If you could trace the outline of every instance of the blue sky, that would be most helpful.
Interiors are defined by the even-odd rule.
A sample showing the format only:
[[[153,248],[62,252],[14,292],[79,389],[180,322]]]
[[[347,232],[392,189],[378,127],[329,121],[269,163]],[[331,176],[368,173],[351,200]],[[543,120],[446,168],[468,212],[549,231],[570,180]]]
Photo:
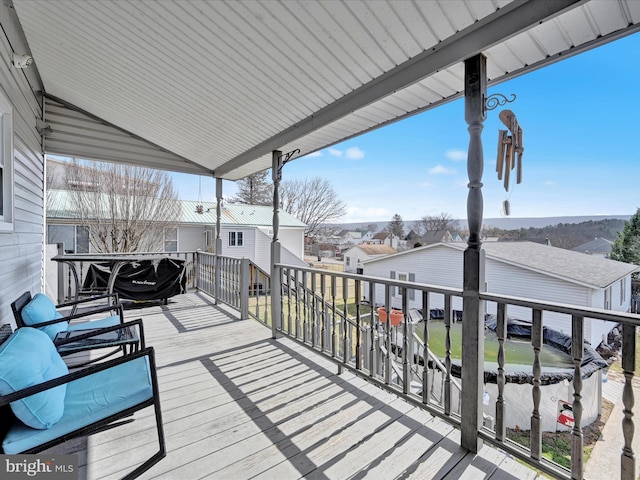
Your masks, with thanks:
[[[509,198],[512,217],[539,217],[585,215],[632,215],[640,205],[640,131],[639,124],[640,34],[636,34],[491,88],[488,93],[516,94],[516,101],[488,113],[483,132],[485,166],[483,179],[484,218],[503,217],[502,203]],[[459,100],[363,135],[311,156],[294,160],[284,167],[283,179],[328,177],[340,197],[348,205],[348,212],[341,222],[387,221],[398,212],[406,222],[445,212],[458,219],[466,218],[467,181],[466,156],[468,143],[463,100]],[[510,192],[505,191],[495,172],[498,129],[504,128],[497,115],[502,108],[509,108],[515,113],[524,131],[523,182],[517,186],[513,175]],[[198,199],[198,176],[174,174],[176,183],[182,199]],[[215,198],[214,180],[202,177],[202,200],[211,201]],[[232,196],[236,191],[235,183],[224,181],[224,196]]]

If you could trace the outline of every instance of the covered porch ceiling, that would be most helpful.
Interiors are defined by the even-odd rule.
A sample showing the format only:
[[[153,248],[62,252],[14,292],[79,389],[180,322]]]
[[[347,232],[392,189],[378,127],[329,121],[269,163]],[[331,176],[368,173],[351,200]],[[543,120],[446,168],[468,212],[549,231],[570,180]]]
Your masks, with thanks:
[[[85,157],[98,156],[88,122],[130,136],[130,142],[109,142],[104,129],[98,135],[106,139],[101,159],[119,161],[126,157],[132,162],[158,168],[235,180],[271,167],[271,150],[300,151],[296,158],[463,96],[464,60],[481,52],[485,55],[490,86],[637,31],[640,27],[640,1],[634,0],[430,0],[360,1],[243,0],[189,1],[149,0],[90,1],[80,0],[8,0],[1,13],[11,16],[14,29],[5,29],[15,53],[32,55],[35,64],[24,70],[33,88],[45,92],[45,118],[53,129],[45,139],[45,153]]]

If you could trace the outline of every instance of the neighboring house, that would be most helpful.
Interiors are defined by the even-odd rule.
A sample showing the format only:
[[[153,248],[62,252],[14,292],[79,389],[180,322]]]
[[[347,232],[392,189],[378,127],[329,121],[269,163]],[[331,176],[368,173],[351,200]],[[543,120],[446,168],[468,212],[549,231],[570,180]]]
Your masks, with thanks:
[[[273,207],[236,204],[228,204],[221,209],[221,234],[222,246],[221,255],[233,257],[247,257],[265,271],[269,271],[271,244],[273,237],[272,221],[273,215]],[[180,201],[181,213],[175,227],[165,228],[164,237],[164,251],[169,252],[202,250],[211,252],[215,251],[216,219],[216,204],[212,202]],[[78,224],[77,213],[73,208],[69,192],[62,190],[51,190],[47,196],[47,243],[64,243],[66,252],[85,253],[90,251],[89,238],[87,227]],[[304,259],[304,232],[306,225],[288,213],[281,211],[279,215],[279,240],[282,246],[281,260],[285,263],[293,262],[294,265],[306,266]],[[196,208],[202,204],[202,209]]]
[[[631,274],[640,268],[634,265],[582,254],[563,249],[530,242],[491,242],[482,245],[486,255],[485,272],[485,287],[488,292],[553,302],[607,309],[624,312],[629,310],[631,298]],[[458,243],[440,243],[417,248],[382,258],[363,261],[364,274],[369,275],[443,286],[461,289],[463,276],[463,255],[466,245]],[[585,338],[596,347],[614,325],[608,322],[585,319]],[[547,313],[544,319],[544,325],[568,333],[571,329],[571,319],[568,315]],[[523,307],[510,307],[508,317],[531,320],[531,311]],[[443,308],[443,297],[440,295],[431,295],[431,308]],[[398,289],[392,289],[392,305],[399,307],[402,302]],[[409,291],[410,306],[418,306],[419,296]],[[453,309],[462,310],[462,302],[460,298],[453,298]],[[495,313],[495,304],[487,304],[487,313]],[[376,298],[384,300],[384,291],[376,292]]]
[[[372,244],[383,245],[387,245],[392,247],[396,249],[398,248],[398,244],[399,238],[386,231],[383,231],[378,233],[373,236]]]
[[[443,242],[453,242],[454,238],[450,232],[446,230],[432,230],[426,232],[420,236],[419,241],[423,246],[425,245]]]
[[[358,269],[362,267],[362,262],[368,260],[397,253],[397,250],[388,245],[369,245],[363,244],[354,246],[348,249],[343,255],[344,271],[352,273],[358,273]]]
[[[572,251],[584,253],[595,256],[606,258],[610,258],[613,242],[609,240],[600,237],[596,237],[595,239],[591,241],[578,246],[573,248]]]
[[[356,231],[342,230],[337,234],[339,238],[339,245],[352,245],[359,244],[362,240],[362,232]]]

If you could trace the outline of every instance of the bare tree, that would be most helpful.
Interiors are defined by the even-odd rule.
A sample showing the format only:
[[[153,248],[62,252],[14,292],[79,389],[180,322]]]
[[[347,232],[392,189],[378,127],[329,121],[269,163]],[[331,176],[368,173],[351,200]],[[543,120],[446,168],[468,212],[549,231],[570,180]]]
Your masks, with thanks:
[[[333,187],[329,181],[320,177],[309,179],[283,181],[280,187],[281,208],[296,217],[307,225],[307,234],[313,234],[321,224],[338,219],[346,213],[346,204],[339,199]]]
[[[268,177],[270,170],[266,170],[248,176],[238,180],[237,185],[238,188],[236,196],[230,201],[233,203],[241,203],[251,205],[271,205],[273,200],[273,184],[268,181]]]
[[[89,241],[96,252],[111,252],[126,253],[138,251],[162,251],[164,247],[164,228],[174,227],[181,211],[171,179],[166,172],[135,166],[103,162],[78,161],[74,159],[66,169],[65,182],[82,225],[87,226],[89,230]]]
[[[446,230],[448,231],[457,229],[457,221],[448,213],[443,212],[437,215],[423,216],[419,223],[422,228],[422,233],[429,231],[435,231]]]

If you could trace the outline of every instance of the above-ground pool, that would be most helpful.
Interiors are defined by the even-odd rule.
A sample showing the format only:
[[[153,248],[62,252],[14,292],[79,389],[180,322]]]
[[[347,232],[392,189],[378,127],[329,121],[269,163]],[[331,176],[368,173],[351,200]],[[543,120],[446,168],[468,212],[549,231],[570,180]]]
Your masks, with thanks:
[[[503,395],[505,401],[506,427],[530,430],[530,419],[533,408],[532,390],[534,353],[530,338],[531,324],[526,321],[509,319],[507,323],[507,337],[504,342],[506,383]],[[566,430],[570,428],[558,423],[559,409],[566,403],[573,402],[573,388],[574,364],[571,355],[571,337],[563,333],[545,328],[543,332],[543,345],[540,354],[542,368],[540,409],[543,431]],[[609,364],[585,341],[582,368],[583,383],[582,391],[583,416],[581,425],[586,426],[596,420],[600,412],[602,371]],[[499,344],[495,331],[495,318],[488,315],[485,322],[485,371],[484,414],[495,418],[495,403],[498,393],[496,381],[498,372],[497,360]],[[443,321],[429,320],[429,349],[438,358],[445,359],[445,339],[446,329]],[[461,377],[461,353],[462,323],[452,322],[450,331],[451,345],[452,376]],[[420,322],[415,327],[415,331],[422,339],[424,323]],[[452,405],[458,405],[459,393],[455,388],[452,394]]]

